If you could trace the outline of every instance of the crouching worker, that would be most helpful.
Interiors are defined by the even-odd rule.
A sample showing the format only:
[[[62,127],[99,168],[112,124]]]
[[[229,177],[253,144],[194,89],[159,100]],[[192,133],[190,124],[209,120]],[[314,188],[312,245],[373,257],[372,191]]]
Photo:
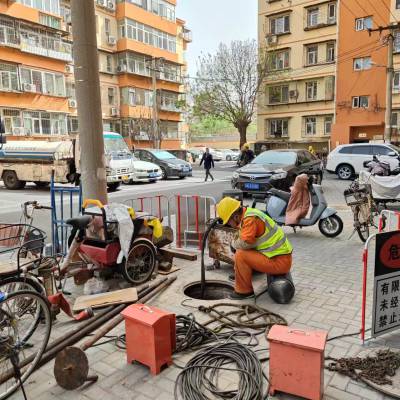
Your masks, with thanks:
[[[282,229],[267,215],[257,209],[243,207],[239,201],[229,197],[224,197],[217,205],[217,209],[218,217],[223,220],[223,224],[239,230],[239,236],[231,245],[235,254],[235,292],[230,298],[237,300],[254,297],[254,293],[252,283],[252,276],[253,270],[265,273],[271,275],[285,275],[290,271],[292,264],[292,252],[293,248]]]

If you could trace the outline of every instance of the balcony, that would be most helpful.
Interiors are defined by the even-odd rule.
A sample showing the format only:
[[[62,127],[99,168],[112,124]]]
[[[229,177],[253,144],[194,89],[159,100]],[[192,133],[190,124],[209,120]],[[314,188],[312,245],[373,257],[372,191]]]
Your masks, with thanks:
[[[182,36],[183,40],[189,43],[190,43],[194,40],[193,39],[192,31],[186,28],[183,28]]]
[[[71,44],[60,41],[56,41],[55,42],[53,38],[49,38],[45,36],[41,36],[39,40],[33,40],[28,37],[21,37],[21,42],[20,47],[22,51],[29,53],[51,58],[62,60],[68,62],[72,62],[72,48]]]
[[[19,37],[17,31],[14,26],[13,22],[4,19],[0,19],[0,44],[3,45],[11,47],[19,47],[20,43]]]
[[[322,12],[316,12],[312,14],[309,10],[305,15],[304,20],[304,30],[307,31],[324,27],[334,25],[336,24],[336,16],[330,16],[326,13]]]
[[[179,107],[179,103],[178,105],[179,100],[178,98],[170,97],[166,97],[161,95],[160,102],[159,106],[162,111],[172,112],[181,113],[182,111],[181,107]]]

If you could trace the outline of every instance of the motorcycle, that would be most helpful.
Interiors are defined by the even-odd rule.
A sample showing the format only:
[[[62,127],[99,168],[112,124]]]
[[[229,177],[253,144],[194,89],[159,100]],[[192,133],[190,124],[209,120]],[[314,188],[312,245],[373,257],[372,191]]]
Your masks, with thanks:
[[[325,236],[331,238],[337,237],[343,231],[343,220],[337,215],[337,211],[333,208],[329,208],[322,189],[320,185],[310,183],[308,186],[311,200],[310,204],[311,210],[309,218],[303,218],[295,225],[290,225],[293,229],[312,226],[318,223],[319,231]],[[253,196],[253,207],[255,208],[258,203],[263,202],[265,205],[265,210],[262,210],[269,216],[279,225],[284,226],[286,217],[286,211],[290,199],[291,193],[272,188],[267,192],[266,197],[257,195]]]

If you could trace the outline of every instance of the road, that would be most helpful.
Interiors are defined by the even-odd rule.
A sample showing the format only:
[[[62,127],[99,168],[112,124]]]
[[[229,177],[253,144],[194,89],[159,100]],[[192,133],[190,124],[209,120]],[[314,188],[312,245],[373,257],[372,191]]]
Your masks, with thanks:
[[[194,166],[193,176],[183,180],[175,179],[169,179],[166,181],[161,181],[151,184],[146,183],[130,185],[122,185],[118,191],[109,194],[109,200],[113,202],[123,202],[129,199],[145,196],[150,196],[163,195],[167,197],[175,194],[200,195],[214,196],[217,200],[221,197],[222,191],[230,188],[230,180],[232,173],[235,168],[235,163],[229,162],[218,162],[215,169],[212,172],[215,178],[214,182],[204,182],[204,170],[199,165]],[[48,189],[39,189],[33,184],[27,184],[26,189],[15,191],[8,191],[0,182],[0,222],[5,223],[19,222],[21,214],[21,204],[27,201],[33,201],[35,200],[44,205],[50,205],[50,195]],[[50,225],[50,216],[48,211],[37,211],[34,225],[40,228],[47,230]]]

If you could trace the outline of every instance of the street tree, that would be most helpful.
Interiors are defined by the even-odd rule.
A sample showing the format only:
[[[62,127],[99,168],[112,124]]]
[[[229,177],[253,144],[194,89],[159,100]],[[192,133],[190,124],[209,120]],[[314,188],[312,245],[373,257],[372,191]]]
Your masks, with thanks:
[[[265,51],[259,48],[256,40],[248,40],[244,41],[234,41],[229,45],[221,43],[215,54],[207,54],[199,57],[199,68],[192,87],[194,102],[194,113],[199,116],[211,116],[223,119],[233,124],[240,134],[240,147],[246,142],[247,129],[253,119],[256,107],[256,102],[259,90],[267,72],[267,55]]]

